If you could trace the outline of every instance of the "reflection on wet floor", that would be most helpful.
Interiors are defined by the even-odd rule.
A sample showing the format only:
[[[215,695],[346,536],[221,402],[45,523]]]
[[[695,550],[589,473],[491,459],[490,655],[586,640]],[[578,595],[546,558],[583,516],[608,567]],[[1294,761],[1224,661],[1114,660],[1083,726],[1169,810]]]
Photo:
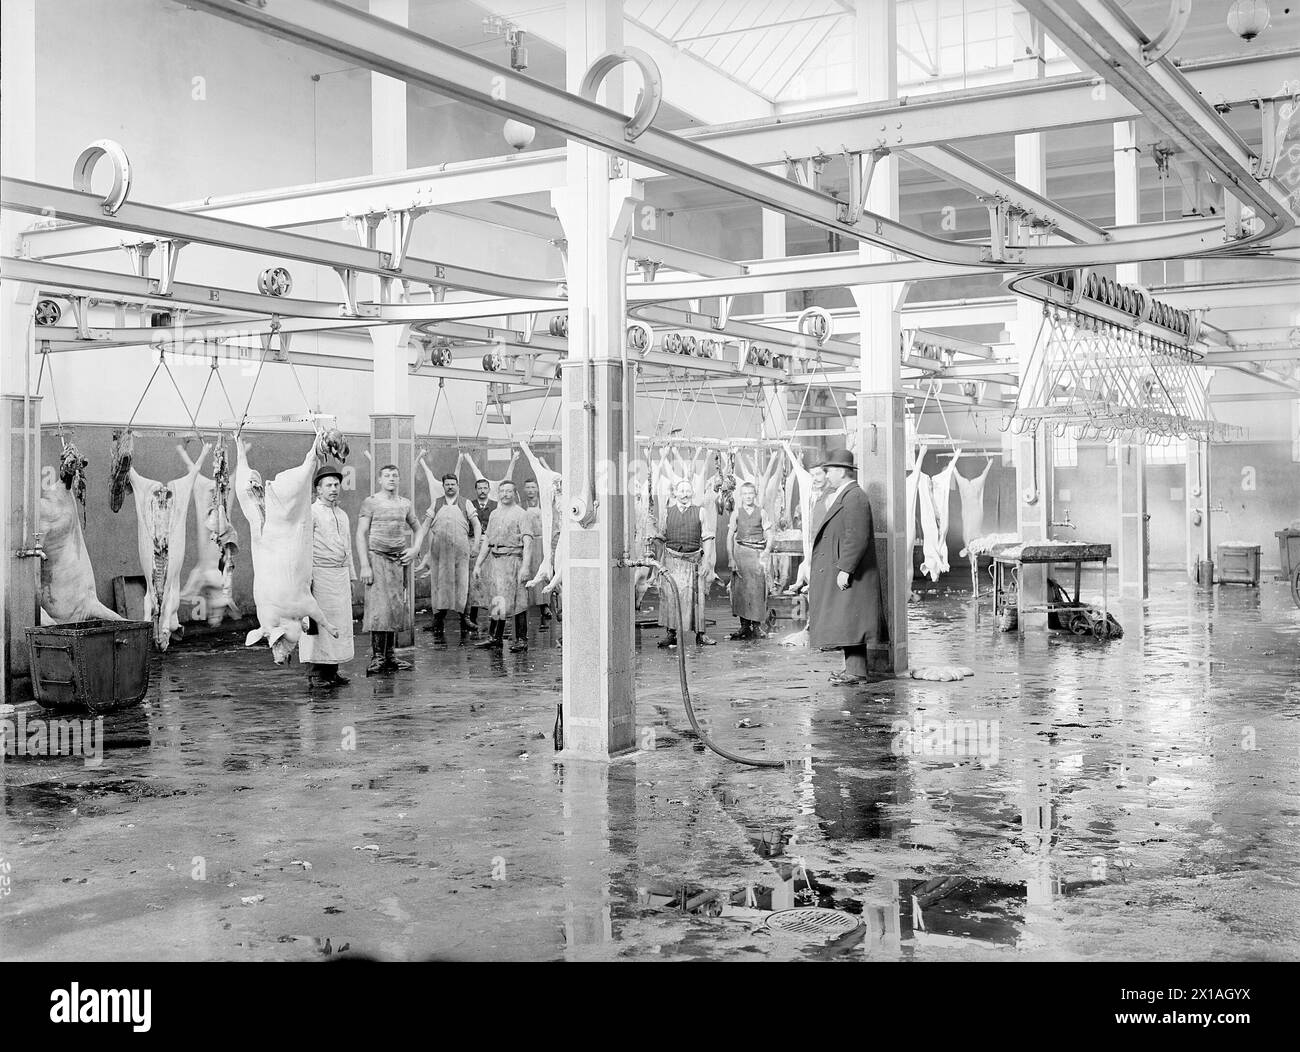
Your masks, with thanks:
[[[639,754],[608,765],[556,760],[551,740],[561,658],[546,636],[520,656],[419,645],[415,671],[312,694],[298,669],[275,668],[265,652],[230,644],[173,648],[155,667],[151,691],[140,711],[106,718],[103,767],[68,759],[10,757],[4,765],[0,845],[12,892],[0,898],[0,955],[12,959],[319,959],[343,952],[395,958],[536,959],[700,958],[755,959],[1097,959],[1294,958],[1299,950],[1300,690],[1296,643],[1300,619],[1283,584],[1198,593],[1173,576],[1154,578],[1150,602],[1119,605],[1126,637],[1106,644],[1062,634],[1001,635],[989,610],[959,593],[929,596],[909,606],[912,664],[963,663],[977,674],[957,684],[888,679],[854,691],[825,682],[835,658],[760,641],[686,653],[703,730],[732,749],[794,760],[776,771],[739,767],[705,751],[692,736],[677,692],[674,655],[656,649],[649,630],[638,649]]]

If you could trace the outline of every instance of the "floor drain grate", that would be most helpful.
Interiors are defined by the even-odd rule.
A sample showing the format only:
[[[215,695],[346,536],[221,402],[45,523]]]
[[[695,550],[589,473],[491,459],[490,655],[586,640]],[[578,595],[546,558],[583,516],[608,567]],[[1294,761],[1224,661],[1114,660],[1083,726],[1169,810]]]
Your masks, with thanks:
[[[854,917],[838,911],[819,907],[802,907],[775,912],[765,922],[768,928],[779,933],[810,938],[819,938],[844,934],[858,927],[858,920]]]

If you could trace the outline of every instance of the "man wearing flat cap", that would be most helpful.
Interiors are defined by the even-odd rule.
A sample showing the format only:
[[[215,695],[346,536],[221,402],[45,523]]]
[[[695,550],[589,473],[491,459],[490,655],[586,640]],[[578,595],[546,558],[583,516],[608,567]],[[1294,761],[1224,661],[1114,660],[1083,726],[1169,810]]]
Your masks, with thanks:
[[[840,686],[864,682],[868,675],[867,651],[888,643],[881,583],[876,557],[872,514],[867,496],[855,481],[856,471],[852,453],[845,448],[831,451],[821,465],[826,471],[825,490],[812,509],[813,544],[809,588],[809,626],[811,646],[825,650],[836,649],[843,651],[844,669],[831,674],[831,682]]]
[[[354,652],[351,581],[357,577],[353,558],[349,519],[340,506],[342,475],[338,466],[327,464],[318,469],[314,477],[316,499],[311,506],[313,534],[313,562],[311,590],[322,611],[339,630],[337,638],[325,632],[305,632],[300,639],[300,659],[308,668],[309,683],[328,688],[348,683],[349,679],[339,674],[338,665],[352,660]]]

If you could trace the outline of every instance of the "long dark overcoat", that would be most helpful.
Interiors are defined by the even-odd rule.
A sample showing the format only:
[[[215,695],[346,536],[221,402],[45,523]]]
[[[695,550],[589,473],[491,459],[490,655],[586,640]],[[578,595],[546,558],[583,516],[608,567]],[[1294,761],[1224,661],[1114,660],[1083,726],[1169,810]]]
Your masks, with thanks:
[[[811,646],[824,649],[888,642],[888,629],[885,621],[882,588],[876,557],[872,514],[867,496],[856,482],[850,481],[830,508],[818,501],[814,511],[813,533],[814,539],[809,579],[809,628]],[[836,580],[840,570],[850,574],[849,588],[842,590],[837,587]]]

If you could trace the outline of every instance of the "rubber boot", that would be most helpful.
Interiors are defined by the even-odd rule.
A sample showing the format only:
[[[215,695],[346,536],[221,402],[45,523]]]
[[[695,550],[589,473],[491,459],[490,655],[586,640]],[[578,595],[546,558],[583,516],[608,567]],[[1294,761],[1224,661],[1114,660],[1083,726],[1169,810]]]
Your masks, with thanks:
[[[515,615],[514,622],[514,631],[515,641],[509,649],[512,654],[528,650],[528,617],[526,609]]]
[[[405,671],[413,669],[413,664],[395,656],[396,632],[387,632],[386,636],[385,657],[385,667],[390,671]]]
[[[474,627],[470,621],[467,614],[462,612],[460,616],[460,645],[465,646],[474,633]]]
[[[330,665],[326,667],[329,681],[332,686],[342,686],[350,683],[350,678],[340,674],[338,665]]]
[[[540,627],[544,629],[549,626],[550,622],[552,621],[552,617],[549,604],[540,604]]]
[[[752,622],[746,619],[740,618],[741,627],[739,631],[732,633],[727,637],[731,640],[738,641],[753,639]]]
[[[659,648],[669,648],[677,646],[677,634],[676,630],[668,629],[663,639],[657,644]]]
[[[505,621],[490,620],[487,638],[475,644],[476,648],[483,649],[491,649],[500,648],[503,644]]]
[[[385,640],[387,633],[374,631],[371,633],[372,651],[372,658],[366,670],[366,675],[369,676],[386,671],[385,656]]]
[[[431,628],[434,638],[434,643],[446,643],[445,628],[446,610],[437,610],[434,615],[434,619]]]

